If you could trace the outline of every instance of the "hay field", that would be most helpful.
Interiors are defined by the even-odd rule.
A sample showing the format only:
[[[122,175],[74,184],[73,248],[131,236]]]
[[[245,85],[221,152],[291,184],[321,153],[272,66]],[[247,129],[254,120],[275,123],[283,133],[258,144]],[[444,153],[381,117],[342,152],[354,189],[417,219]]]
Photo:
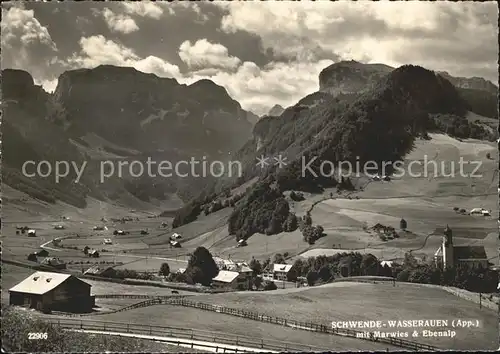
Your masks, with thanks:
[[[420,338],[421,342],[447,349],[464,350],[489,350],[498,348],[498,319],[496,313],[486,308],[480,309],[478,305],[455,296],[442,289],[406,283],[397,283],[395,288],[391,282],[365,283],[339,282],[316,287],[279,290],[255,293],[243,292],[227,294],[196,296],[191,299],[203,302],[254,311],[265,314],[303,321],[311,321],[328,325],[333,321],[354,320],[396,320],[441,319],[450,321],[454,319],[478,319],[481,324],[480,328],[468,329],[456,329],[457,335],[454,339],[448,338]]]

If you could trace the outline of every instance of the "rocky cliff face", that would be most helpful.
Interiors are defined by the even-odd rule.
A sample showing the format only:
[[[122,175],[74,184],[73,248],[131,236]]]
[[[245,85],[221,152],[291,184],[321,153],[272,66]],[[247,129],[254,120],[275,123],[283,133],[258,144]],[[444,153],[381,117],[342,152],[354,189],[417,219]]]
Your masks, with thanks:
[[[357,93],[368,88],[368,86],[393,70],[394,68],[381,64],[364,64],[354,61],[343,61],[333,64],[321,71],[319,78],[320,91],[332,94],[332,95]]]
[[[382,64],[365,64],[354,61],[342,61],[331,65],[323,70],[319,76],[320,93],[325,93],[337,98],[342,95],[353,95],[362,93],[372,88],[375,82],[396,69]],[[458,77],[454,77],[445,72],[437,72],[435,73],[452,83],[458,90],[461,96],[465,99],[469,106],[469,110],[477,114],[492,118],[498,118],[497,101],[498,87],[491,82],[482,78],[475,77],[471,78]]]
[[[463,77],[452,77],[449,73],[445,72],[437,72],[442,76],[451,82],[455,86],[459,88],[467,89],[471,89],[485,91],[497,95],[498,93],[498,87],[488,80],[478,77],[467,78]]]
[[[62,109],[63,114],[56,119],[62,119],[71,136],[81,136],[92,132],[113,143],[143,151],[151,151],[173,149],[202,152],[212,154],[231,151],[238,148],[250,136],[252,124],[246,120],[246,113],[236,101],[230,98],[225,89],[208,80],[202,80],[189,86],[179,84],[176,80],[161,78],[154,75],[141,73],[132,68],[126,68],[110,66],[100,66],[94,69],[85,69],[66,72],[60,77],[58,85],[54,93],[54,100]]]

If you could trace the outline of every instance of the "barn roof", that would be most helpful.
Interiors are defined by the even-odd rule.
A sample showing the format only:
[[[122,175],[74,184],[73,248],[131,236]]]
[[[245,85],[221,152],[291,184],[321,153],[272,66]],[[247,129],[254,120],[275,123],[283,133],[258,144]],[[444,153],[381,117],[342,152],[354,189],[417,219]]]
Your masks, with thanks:
[[[273,267],[273,271],[276,272],[283,272],[288,273],[292,267],[294,265],[282,264],[274,264]]]
[[[453,249],[453,254],[455,259],[459,260],[476,259],[487,259],[486,251],[485,250],[484,246],[455,246]]]
[[[65,262],[58,258],[54,257],[46,257],[39,263],[43,264],[54,265],[58,265],[65,264]]]
[[[13,292],[28,293],[42,295],[54,289],[61,284],[69,279],[73,275],[69,274],[65,274],[50,272],[36,272],[27,278],[10,289],[9,288],[9,292]]]
[[[230,283],[234,281],[239,275],[239,273],[237,272],[230,271],[220,270],[218,274],[214,279],[213,277],[213,281],[217,281],[226,283]]]
[[[94,266],[89,268],[83,273],[85,275],[89,274],[93,275],[97,275],[101,274],[110,269],[113,269],[113,267],[109,267],[101,268],[98,266]]]

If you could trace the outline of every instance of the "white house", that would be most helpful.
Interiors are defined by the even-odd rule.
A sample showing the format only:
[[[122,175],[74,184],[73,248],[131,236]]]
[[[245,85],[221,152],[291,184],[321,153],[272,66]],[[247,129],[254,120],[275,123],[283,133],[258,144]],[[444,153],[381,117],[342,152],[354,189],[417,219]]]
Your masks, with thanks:
[[[472,215],[481,215],[483,214],[483,210],[485,209],[482,208],[474,208],[470,210],[469,214]]]
[[[182,247],[181,246],[179,242],[177,241],[175,241],[171,240],[170,243],[171,247],[178,248]]]
[[[220,270],[218,274],[215,278],[212,279],[212,284],[214,287],[221,288],[231,288],[236,289],[237,287],[237,281],[236,281],[240,273],[232,271]]]
[[[273,278],[276,280],[283,280],[281,281],[287,280],[287,276],[291,269],[293,265],[285,264],[274,264],[273,267]]]
[[[383,267],[386,265],[389,267],[392,267],[393,261],[381,261],[380,265]]]
[[[250,288],[249,278],[246,277],[244,273],[240,273],[235,271],[220,270],[217,276],[211,280],[214,287],[220,288],[245,290]]]
[[[108,238],[105,238],[103,242],[104,244],[108,245],[112,245],[112,240]]]
[[[172,234],[170,238],[173,240],[176,240],[181,238],[183,236],[179,235],[181,234],[175,233],[173,234]]]
[[[28,232],[28,236],[34,237],[35,235],[36,237],[36,230],[32,229],[29,229]]]

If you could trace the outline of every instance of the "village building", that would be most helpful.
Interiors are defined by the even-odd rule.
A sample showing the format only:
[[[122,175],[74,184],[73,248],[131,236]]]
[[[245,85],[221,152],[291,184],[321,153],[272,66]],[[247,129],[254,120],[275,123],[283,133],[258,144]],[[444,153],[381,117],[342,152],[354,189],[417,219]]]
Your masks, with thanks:
[[[393,261],[381,261],[380,265],[382,266],[380,267],[389,266],[387,267],[392,267]]]
[[[90,295],[91,289],[91,285],[69,274],[65,274],[49,272],[36,272],[10,289],[9,288],[10,305],[22,306],[36,309],[44,312],[57,311],[80,312],[87,312],[91,311],[95,304],[95,297]]]
[[[46,257],[50,254],[49,253],[47,250],[43,249],[34,253],[37,257]]]
[[[36,235],[36,230],[31,229],[29,230],[28,231],[28,236],[31,237],[35,237]]]
[[[247,278],[244,274],[239,272],[233,271],[220,270],[217,276],[212,279],[212,286],[216,288],[223,289],[245,290],[249,289],[251,284]]]
[[[170,240],[170,246],[176,248],[180,248],[181,246],[181,245],[178,241]]]
[[[94,266],[87,269],[87,270],[83,272],[83,275],[91,275],[96,276],[107,277],[112,275],[116,272],[114,268],[112,267],[102,267]]]
[[[289,273],[293,265],[285,264],[274,264],[273,267],[273,279],[276,280],[282,281],[286,281],[288,277],[288,273]]]
[[[100,255],[98,251],[99,250],[93,249],[89,251],[88,254],[89,257],[98,258],[99,258]]]
[[[52,267],[56,269],[66,269],[67,267],[65,262],[58,258],[54,257],[45,257],[40,263],[40,264]]]
[[[437,266],[443,268],[453,268],[460,265],[466,265],[471,268],[481,267],[485,268],[489,267],[488,260],[484,246],[454,246],[453,244],[452,231],[447,224],[444,234],[441,245],[435,253],[434,258]]]
[[[342,277],[351,277],[352,275],[352,263],[353,261],[351,256],[347,256],[349,257],[342,258],[339,262],[338,268],[339,270],[339,275]]]
[[[225,259],[218,257],[213,257],[214,261],[221,272],[222,271],[228,271],[235,272],[239,273],[238,281],[242,284],[245,289],[248,289],[252,283],[253,274],[253,270],[249,267],[247,263],[238,261],[234,261],[229,259]]]
[[[173,233],[170,238],[172,240],[176,240],[182,238],[182,236],[181,235],[177,233]]]

